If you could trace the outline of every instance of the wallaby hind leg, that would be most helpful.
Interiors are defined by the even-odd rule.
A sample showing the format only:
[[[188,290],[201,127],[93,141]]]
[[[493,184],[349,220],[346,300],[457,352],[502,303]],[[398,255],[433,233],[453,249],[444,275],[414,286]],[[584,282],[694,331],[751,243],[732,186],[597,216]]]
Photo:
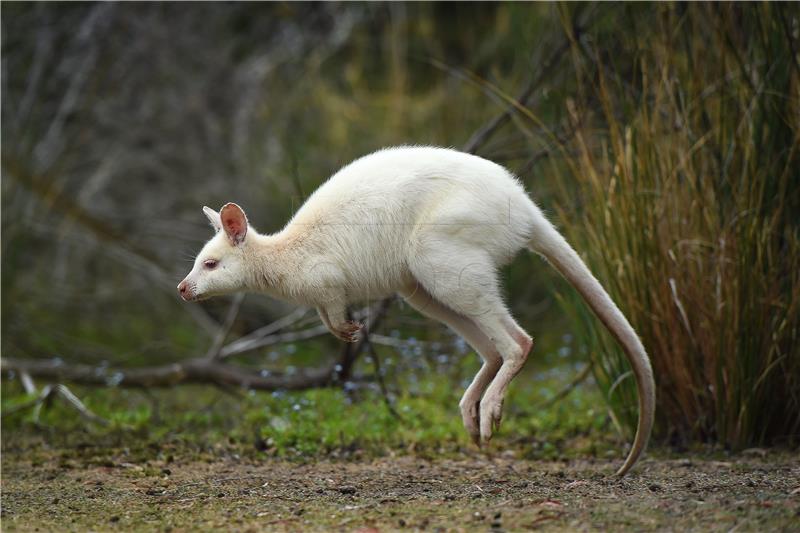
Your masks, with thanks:
[[[416,262],[410,265],[412,273],[433,299],[445,308],[454,312],[465,320],[473,333],[476,329],[481,333],[480,338],[489,343],[484,352],[498,354],[502,362],[500,368],[496,369],[496,357],[490,367],[487,361],[487,371],[476,376],[476,384],[466,401],[476,401],[482,395],[478,415],[480,439],[484,442],[488,441],[501,420],[503,400],[509,383],[524,365],[532,344],[530,337],[518,326],[506,308],[501,298],[494,265],[489,257],[481,250],[461,246],[457,243],[431,239],[431,246],[420,247]],[[467,412],[464,416],[466,421],[469,417]],[[487,388],[486,379],[491,380]]]
[[[533,346],[533,342],[530,336],[516,324],[511,315],[507,314],[503,321],[506,331],[517,344],[513,349],[503,354],[503,363],[491,383],[486,390],[481,401],[480,410],[481,432],[482,440],[487,441],[491,438],[493,430],[499,427],[502,416],[503,403],[508,386],[513,379],[523,367]]]
[[[501,420],[503,403],[508,386],[511,380],[519,373],[526,361],[532,346],[532,339],[515,322],[503,305],[499,304],[492,312],[488,312],[481,315],[469,317],[475,324],[491,341],[502,359],[502,363],[499,369],[486,389],[480,402],[480,411],[479,416],[481,441],[485,443],[491,439],[494,430],[498,428]]]
[[[401,294],[409,304],[423,314],[441,322],[448,326],[458,334],[479,354],[483,361],[481,368],[465,391],[459,405],[464,426],[472,439],[476,444],[480,444],[480,423],[479,418],[481,397],[501,366],[502,359],[491,341],[477,326],[472,320],[455,312],[442,304],[434,298],[430,294],[421,284],[417,283]]]

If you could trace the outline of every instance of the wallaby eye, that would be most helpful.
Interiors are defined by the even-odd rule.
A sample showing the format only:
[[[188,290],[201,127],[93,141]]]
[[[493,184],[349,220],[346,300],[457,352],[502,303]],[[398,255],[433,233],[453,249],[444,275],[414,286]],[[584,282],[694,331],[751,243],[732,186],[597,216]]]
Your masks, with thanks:
[[[208,259],[203,262],[203,263],[206,269],[211,270],[217,267],[218,263],[218,261],[214,259]]]

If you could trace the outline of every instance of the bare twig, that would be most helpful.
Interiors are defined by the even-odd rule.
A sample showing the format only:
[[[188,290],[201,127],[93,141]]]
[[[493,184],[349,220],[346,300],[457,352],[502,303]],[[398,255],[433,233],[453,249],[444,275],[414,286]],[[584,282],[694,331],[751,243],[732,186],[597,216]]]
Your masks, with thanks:
[[[617,378],[608,389],[607,396],[610,400],[615,389],[626,379],[634,375],[632,371],[627,371],[622,374],[617,377]]]
[[[44,401],[45,396],[50,393],[50,387],[46,386],[36,397],[31,400],[18,405],[5,408],[2,410],[2,414],[0,416],[5,417],[9,416],[18,412],[26,410]]]
[[[589,362],[583,369],[574,379],[552,397],[545,401],[538,404],[533,407],[534,410],[538,410],[547,408],[560,401],[570,394],[573,390],[590,376],[593,366],[593,362]]]
[[[370,341],[375,344],[387,346],[390,346],[397,349],[413,346],[427,347],[431,345],[431,342],[417,340],[412,343],[406,339],[377,334],[372,334],[370,337]]]
[[[234,297],[229,308],[227,315],[224,322],[220,327],[215,338],[206,355],[207,358],[214,359],[219,358],[220,356],[222,346],[229,333],[232,326],[238,314],[245,295],[244,293],[237,293]]]
[[[27,394],[33,394],[37,392],[37,388],[31,377],[29,373],[25,372],[20,372],[20,380],[22,385],[24,389]]]
[[[45,385],[37,397],[26,403],[4,410],[2,416],[4,417],[33,407],[34,411],[33,415],[34,421],[38,422],[40,414],[41,408],[47,403],[57,396],[60,396],[66,400],[68,404],[78,411],[81,416],[91,422],[105,426],[110,425],[107,420],[95,414],[83,404],[78,397],[73,394],[67,387],[61,384],[55,385]]]
[[[34,408],[32,416],[34,423],[38,424],[39,422],[41,410],[44,405],[51,400],[53,393],[53,385],[46,385],[42,390],[40,395],[37,399],[33,404]]]
[[[565,40],[553,53],[543,66],[539,72],[529,83],[516,99],[522,106],[527,106],[535,91],[546,79],[550,77],[561,58],[570,48],[570,40]],[[463,151],[473,153],[481,146],[485,144],[488,140],[496,131],[510,120],[515,110],[514,106],[509,105],[505,110],[475,132],[465,144],[462,148]],[[575,27],[575,33],[579,34],[583,29]]]
[[[267,346],[284,343],[295,342],[325,335],[328,331],[324,325],[320,325],[297,331],[276,334],[244,341],[241,339],[236,341],[221,349],[219,359],[225,358]]]
[[[275,344],[281,342],[289,342],[311,337],[302,337],[300,332],[293,332],[297,337],[293,339],[288,334],[282,337],[278,335],[271,335],[277,332],[300,321],[309,311],[305,308],[299,308],[289,314],[238,339],[221,348],[219,354],[219,358],[223,358],[271,344]]]
[[[105,419],[95,414],[84,405],[77,396],[72,393],[67,387],[61,384],[55,386],[54,390],[66,400],[71,405],[78,411],[81,416],[90,421],[105,426],[109,425],[109,422]]]
[[[385,404],[390,414],[398,420],[403,421],[403,418],[395,408],[390,398],[381,369],[380,359],[373,345],[368,338],[365,341],[370,355],[374,364],[376,380],[379,386]]]

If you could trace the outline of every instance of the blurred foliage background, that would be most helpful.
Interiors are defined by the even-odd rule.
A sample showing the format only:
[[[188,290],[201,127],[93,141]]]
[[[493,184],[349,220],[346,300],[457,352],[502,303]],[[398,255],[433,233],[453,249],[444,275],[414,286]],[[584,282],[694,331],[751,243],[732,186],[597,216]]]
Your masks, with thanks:
[[[231,303],[223,299],[190,306],[179,301],[174,287],[211,231],[199,208],[235,201],[245,208],[253,225],[263,233],[279,229],[306,196],[345,163],[384,146],[423,143],[470,149],[511,169],[569,237],[640,332],[657,371],[659,436],[673,443],[710,442],[736,447],[767,443],[795,444],[800,430],[800,101],[800,12],[794,4],[323,3],[86,4],[15,3],[2,6],[2,350],[5,358],[52,358],[104,368],[154,365],[205,354]],[[363,356],[343,390],[230,398],[222,393],[205,393],[263,438],[297,444],[372,438],[404,446],[413,440],[465,443],[455,407],[461,392],[479,360],[453,335],[396,302],[377,332],[392,340],[376,347],[382,366]],[[631,430],[636,392],[616,347],[566,284],[536,257],[521,256],[504,272],[510,307],[538,343],[525,374],[514,383],[503,433],[529,444],[538,432]],[[290,373],[328,360],[342,348],[331,336],[259,349],[240,359],[241,364]],[[123,425],[156,426],[161,418],[152,392],[78,390],[87,404]],[[291,307],[264,297],[247,296],[227,338],[235,339],[292,312]],[[535,411],[589,364],[593,374],[569,399]],[[197,415],[183,390],[154,393],[194,421]],[[5,373],[4,407],[24,401],[16,375]],[[207,424],[224,431],[232,418],[207,416]],[[386,395],[400,419],[373,401]],[[352,415],[364,403],[365,418]]]

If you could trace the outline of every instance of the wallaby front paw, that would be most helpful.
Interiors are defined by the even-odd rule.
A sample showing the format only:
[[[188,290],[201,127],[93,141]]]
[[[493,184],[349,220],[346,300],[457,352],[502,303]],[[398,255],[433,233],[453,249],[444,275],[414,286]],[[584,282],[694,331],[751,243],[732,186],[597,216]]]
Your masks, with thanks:
[[[359,332],[364,328],[363,324],[353,321],[347,321],[336,327],[333,332],[336,337],[346,342],[354,343],[359,340]]]

